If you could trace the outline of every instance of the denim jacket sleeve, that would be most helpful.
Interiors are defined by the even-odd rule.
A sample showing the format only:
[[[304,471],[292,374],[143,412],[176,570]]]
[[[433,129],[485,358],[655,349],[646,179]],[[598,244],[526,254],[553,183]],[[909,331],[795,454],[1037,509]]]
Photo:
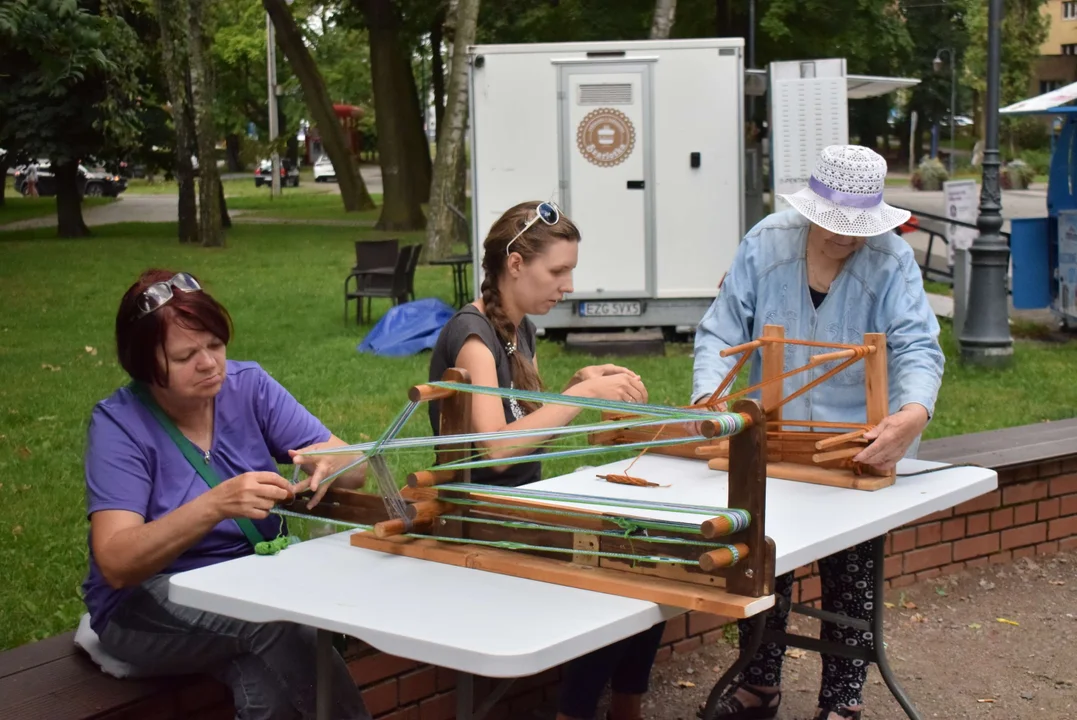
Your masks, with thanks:
[[[910,403],[918,403],[925,407],[930,418],[934,415],[934,408],[944,372],[945,356],[938,342],[940,327],[922,284],[920,270],[910,249],[899,254],[900,271],[893,275],[877,306],[879,315],[876,319],[876,326],[883,329],[887,336],[890,355],[890,372],[891,398],[897,398],[897,408]]]
[[[696,329],[694,348],[695,355],[693,375],[692,402],[697,402],[709,396],[718,386],[736,362],[736,357],[720,358],[721,350],[750,341],[753,333],[756,299],[756,270],[752,251],[754,238],[750,237],[740,244],[731,267],[721,283],[718,294]]]

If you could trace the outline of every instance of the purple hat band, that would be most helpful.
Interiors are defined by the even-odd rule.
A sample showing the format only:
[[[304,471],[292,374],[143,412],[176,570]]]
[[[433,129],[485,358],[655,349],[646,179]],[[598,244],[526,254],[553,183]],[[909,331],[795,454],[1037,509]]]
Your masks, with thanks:
[[[833,189],[824,184],[813,175],[809,179],[809,187],[819,196],[838,205],[863,209],[873,208],[883,201],[883,192],[870,195],[863,195],[844,192]]]

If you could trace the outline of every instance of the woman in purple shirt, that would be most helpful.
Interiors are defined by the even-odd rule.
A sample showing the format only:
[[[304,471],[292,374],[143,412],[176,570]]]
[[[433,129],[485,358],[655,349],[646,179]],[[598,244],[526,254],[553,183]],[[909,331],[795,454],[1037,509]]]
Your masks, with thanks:
[[[232,326],[228,313],[189,274],[153,270],[145,272],[122,298],[116,320],[118,360],[133,381],[96,405],[89,424],[85,468],[89,520],[89,571],[82,590],[92,625],[105,652],[149,675],[209,672],[232,688],[237,718],[254,720],[315,715],[315,631],[290,623],[250,623],[174,604],[168,600],[168,581],[171,574],[252,554],[255,544],[289,534],[283,518],[269,512],[274,506],[308,490],[316,491],[309,505],[318,502],[328,487],[319,482],[352,458],[301,458],[305,450],[344,444],[257,364],[225,359]],[[333,718],[366,720],[370,717],[341,657],[333,656]],[[276,463],[297,463],[308,477],[294,485],[278,474]],[[356,487],[364,481],[362,469],[339,476],[336,487]]]

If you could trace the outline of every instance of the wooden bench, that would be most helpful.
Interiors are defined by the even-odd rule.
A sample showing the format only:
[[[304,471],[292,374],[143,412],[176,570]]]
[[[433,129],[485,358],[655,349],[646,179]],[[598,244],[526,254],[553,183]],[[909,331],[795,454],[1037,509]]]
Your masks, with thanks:
[[[1077,418],[1069,419],[941,438],[922,442],[918,454],[919,459],[945,462],[953,464],[970,463],[1000,471],[1054,461],[1060,461],[1077,455]]]
[[[234,709],[230,692],[224,685],[205,675],[195,675],[155,679],[118,679],[106,674],[83,652],[74,645],[74,633],[70,632],[0,653],[0,718],[8,720],[167,720],[197,717],[207,720],[233,720]]]

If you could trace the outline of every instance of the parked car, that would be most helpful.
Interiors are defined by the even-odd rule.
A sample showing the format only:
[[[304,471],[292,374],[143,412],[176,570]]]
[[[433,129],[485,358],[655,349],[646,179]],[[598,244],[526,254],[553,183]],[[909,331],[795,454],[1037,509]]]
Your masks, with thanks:
[[[127,189],[127,180],[120,176],[109,173],[102,168],[88,169],[80,163],[78,167],[78,189],[82,197],[117,197]],[[40,160],[36,163],[38,176],[37,189],[39,196],[54,196],[56,192],[55,178],[49,160]],[[25,196],[28,192],[25,184],[26,166],[20,166],[14,172],[14,187],[16,191]]]
[[[315,182],[321,182],[336,181],[336,174],[332,163],[326,155],[321,155],[313,165],[313,175]]]
[[[281,185],[284,186],[299,187],[300,176],[298,168],[286,160],[282,160],[280,165]],[[260,187],[264,185],[268,186],[272,186],[272,162],[269,160],[263,160],[255,171],[254,177],[256,187]]]

